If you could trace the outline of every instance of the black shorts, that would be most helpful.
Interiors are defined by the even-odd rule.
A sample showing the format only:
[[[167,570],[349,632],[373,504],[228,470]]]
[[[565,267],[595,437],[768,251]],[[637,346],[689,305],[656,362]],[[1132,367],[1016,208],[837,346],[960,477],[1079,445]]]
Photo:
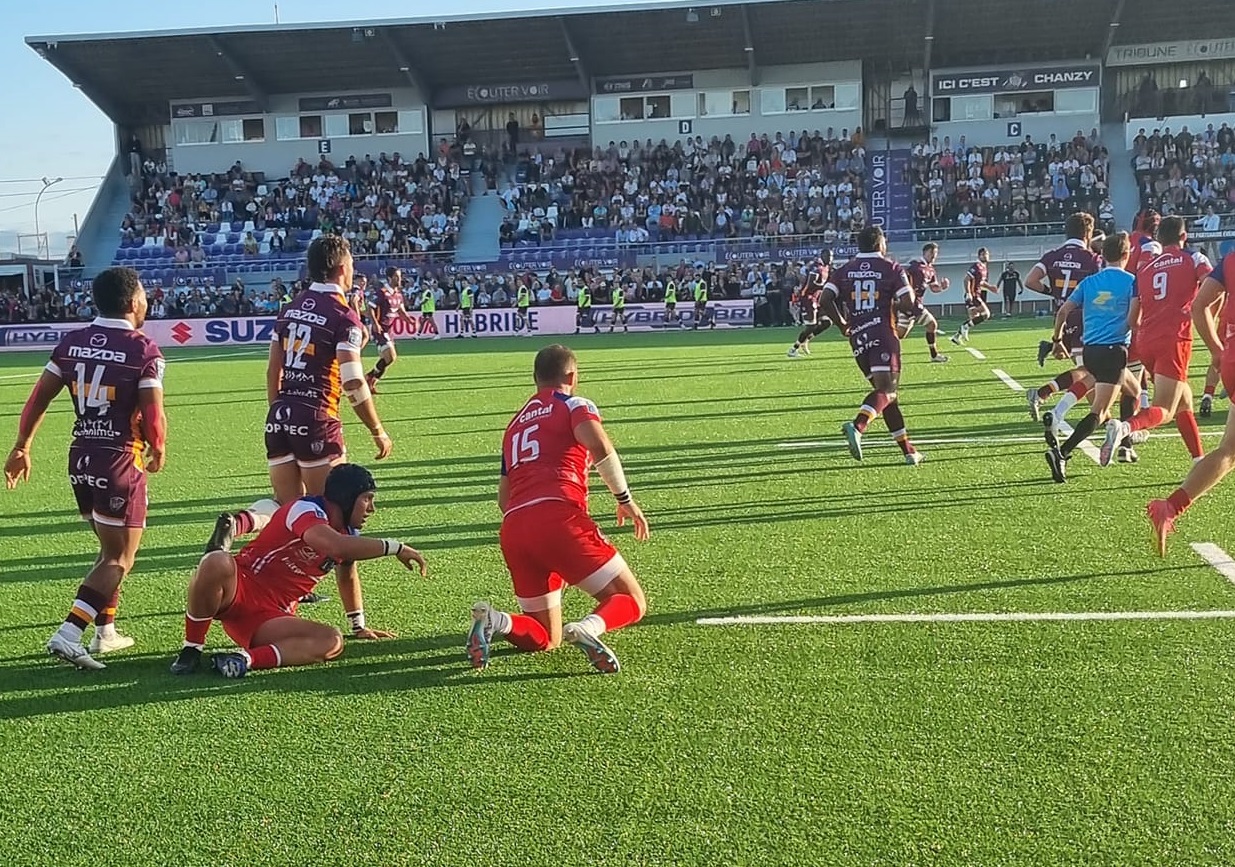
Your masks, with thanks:
[[[1123,344],[1100,344],[1096,345],[1085,345],[1083,351],[1083,365],[1099,384],[1119,385],[1128,362],[1128,347]]]

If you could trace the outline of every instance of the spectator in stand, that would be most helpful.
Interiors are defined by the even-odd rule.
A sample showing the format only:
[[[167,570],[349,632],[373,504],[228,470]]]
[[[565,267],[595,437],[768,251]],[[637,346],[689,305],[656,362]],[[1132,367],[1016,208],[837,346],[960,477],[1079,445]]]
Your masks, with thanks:
[[[1143,208],[1153,208],[1164,214],[1180,214],[1195,219],[1212,211],[1221,227],[1224,215],[1235,212],[1235,203],[1231,199],[1230,177],[1235,168],[1235,133],[1225,123],[1216,131],[1211,123],[1200,135],[1194,135],[1185,125],[1175,134],[1170,127],[1156,128],[1149,135],[1143,127],[1134,139],[1132,165]]]

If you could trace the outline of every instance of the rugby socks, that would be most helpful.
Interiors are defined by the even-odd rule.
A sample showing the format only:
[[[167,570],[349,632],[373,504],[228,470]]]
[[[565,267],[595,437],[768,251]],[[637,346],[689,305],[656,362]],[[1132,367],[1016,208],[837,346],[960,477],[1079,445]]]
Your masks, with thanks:
[[[909,439],[906,429],[904,418],[897,401],[893,401],[888,404],[883,413],[883,418],[894,440],[905,455],[912,454],[915,450]]]
[[[185,636],[183,646],[195,648],[200,651],[204,649],[205,643],[213,618],[196,618],[186,612],[185,619]]]
[[[1120,401],[1120,420],[1126,422],[1132,419],[1139,409],[1138,399],[1125,394],[1121,394]],[[1133,444],[1129,435],[1121,441],[1120,446],[1126,448],[1131,448]]]
[[[109,599],[97,591],[84,584],[78,587],[77,595],[67,617],[58,630],[59,634],[68,641],[75,643],[80,643],[85,629],[108,605]]]
[[[256,525],[255,515],[247,509],[233,514],[234,536],[243,536],[253,532]]]
[[[1052,412],[1057,421],[1062,421],[1068,412],[1089,392],[1082,377],[1071,384],[1060,398]]]
[[[1182,487],[1175,490],[1167,499],[1175,515],[1181,515],[1188,509],[1193,502],[1193,497],[1185,490]]]
[[[249,669],[257,670],[278,668],[281,664],[281,655],[276,644],[253,647],[241,652],[249,659]]]
[[[859,433],[864,433],[872,420],[884,412],[890,403],[887,393],[880,391],[873,391],[866,396],[862,405],[854,419],[853,424]]]
[[[388,366],[388,362],[383,358],[378,358],[373,369],[368,375],[374,379],[380,379],[383,375]]]
[[[1065,389],[1069,389],[1073,384],[1074,378],[1074,370],[1068,370],[1058,375],[1054,379],[1042,386],[1038,390],[1038,397],[1043,400],[1047,399],[1052,395]]]
[[[793,349],[796,350],[806,343],[814,333],[813,326],[808,326],[800,332],[793,345]]]
[[[1130,427],[1132,431],[1145,430],[1154,428],[1162,424],[1166,418],[1166,410],[1160,407],[1156,407],[1150,406],[1134,416],[1129,422]]]
[[[1071,435],[1060,449],[1060,453],[1066,458],[1083,442],[1091,436],[1099,425],[1099,418],[1096,413],[1090,412],[1079,422]]]
[[[937,331],[927,331],[925,335],[925,339],[932,359],[938,356],[937,341]]]
[[[593,612],[582,619],[581,623],[593,636],[598,637],[608,631],[620,629],[638,622],[642,617],[637,600],[631,595],[618,593],[600,603]]]
[[[1204,453],[1197,421],[1193,412],[1189,410],[1179,412],[1175,419],[1177,429],[1193,460],[1199,459]]]
[[[1207,397],[1213,398],[1216,392],[1216,385],[1212,384],[1206,383],[1204,390],[1204,396],[1209,396]]]
[[[108,602],[98,613],[94,621],[96,632],[101,635],[108,636],[115,634],[115,620],[118,608],[119,588]]]
[[[507,614],[509,621],[509,629],[503,633],[499,629],[494,630],[495,634],[499,634],[518,649],[527,652],[543,651],[549,649],[549,637],[547,631],[538,621],[526,615],[516,614]]]
[[[262,499],[251,505],[248,509],[233,514],[233,536],[238,537],[263,530],[268,524],[274,513],[278,509],[278,505],[273,499]]]

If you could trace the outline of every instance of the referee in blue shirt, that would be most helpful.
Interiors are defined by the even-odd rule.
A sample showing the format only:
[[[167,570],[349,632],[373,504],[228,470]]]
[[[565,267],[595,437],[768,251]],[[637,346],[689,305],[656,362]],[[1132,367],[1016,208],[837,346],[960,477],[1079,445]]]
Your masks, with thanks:
[[[1128,321],[1129,307],[1136,294],[1135,276],[1123,269],[1130,252],[1129,236],[1124,231],[1107,236],[1103,244],[1104,269],[1082,280],[1057,313],[1053,338],[1058,342],[1069,314],[1080,307],[1083,317],[1083,365],[1095,379],[1090,412],[1077,426],[1066,442],[1060,448],[1048,427],[1047,440],[1050,449],[1045,455],[1054,480],[1061,483],[1066,479],[1066,463],[1072,452],[1109,418],[1110,409],[1125,377],[1132,331]],[[1100,454],[1100,466],[1109,466],[1116,439],[1108,427],[1108,435]]]

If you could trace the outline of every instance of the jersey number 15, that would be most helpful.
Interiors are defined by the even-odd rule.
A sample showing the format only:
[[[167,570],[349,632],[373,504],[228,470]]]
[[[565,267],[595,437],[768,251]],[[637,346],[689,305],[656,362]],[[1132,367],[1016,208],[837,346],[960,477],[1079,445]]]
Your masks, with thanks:
[[[507,457],[508,468],[512,469],[521,463],[525,463],[537,460],[540,455],[540,445],[534,434],[538,431],[539,425],[534,424],[514,434],[511,439],[510,448],[510,453]]]

